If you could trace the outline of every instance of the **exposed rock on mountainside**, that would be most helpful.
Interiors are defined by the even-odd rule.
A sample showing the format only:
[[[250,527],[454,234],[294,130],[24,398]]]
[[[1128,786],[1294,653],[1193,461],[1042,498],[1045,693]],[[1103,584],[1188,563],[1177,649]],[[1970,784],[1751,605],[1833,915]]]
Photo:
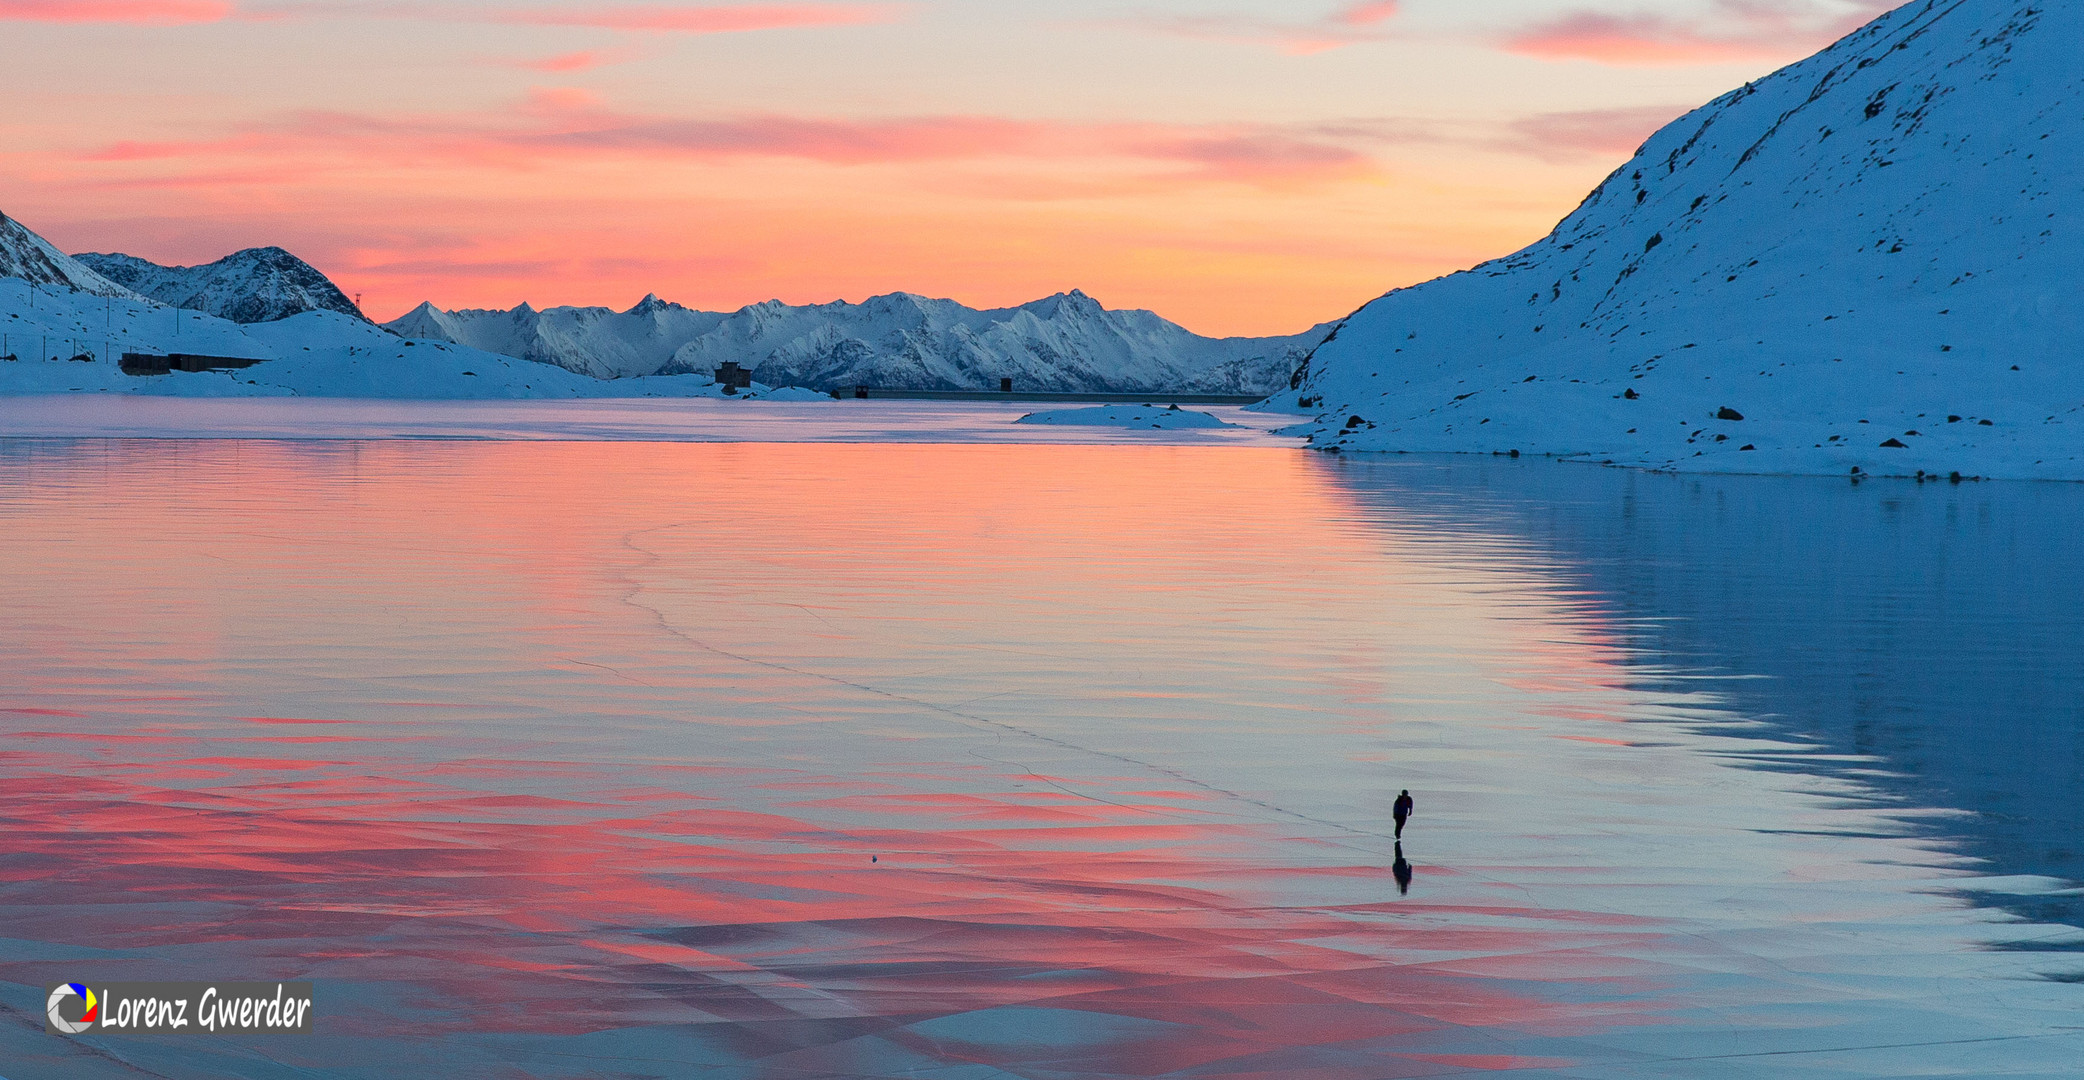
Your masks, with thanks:
[[[75,258],[104,277],[145,296],[175,307],[200,311],[235,322],[248,324],[273,321],[310,311],[333,311],[358,319],[365,318],[344,293],[321,272],[279,246],[243,250],[212,263],[191,267],[166,267],[126,254],[83,253]]]
[[[110,281],[90,268],[59,251],[40,236],[0,212],[0,278],[20,279],[38,286],[48,286],[105,297],[117,297],[134,300],[142,299],[128,289]]]
[[[1297,380],[1292,396],[1322,414],[1310,430],[1317,445],[1344,449],[1553,453],[1661,467],[1739,471],[2084,476],[2084,209],[2074,190],[2084,170],[2084,5],[1992,0],[1921,0],[1886,15],[1820,54],[1730,93],[1661,130],[1545,239],[1507,258],[1380,298],[1342,322]]]
[[[555,364],[602,377],[709,371],[727,361],[737,361],[763,382],[831,388],[858,385],[916,389],[989,389],[1006,377],[1028,390],[1265,394],[1286,385],[1301,358],[1326,328],[1288,338],[1206,339],[1146,311],[1111,311],[1076,291],[1008,309],[978,311],[950,301],[897,293],[854,304],[844,302],[798,307],[771,301],[727,314],[696,311],[650,297],[625,313],[599,307],[445,312],[426,304],[386,326],[403,336],[449,341]]]

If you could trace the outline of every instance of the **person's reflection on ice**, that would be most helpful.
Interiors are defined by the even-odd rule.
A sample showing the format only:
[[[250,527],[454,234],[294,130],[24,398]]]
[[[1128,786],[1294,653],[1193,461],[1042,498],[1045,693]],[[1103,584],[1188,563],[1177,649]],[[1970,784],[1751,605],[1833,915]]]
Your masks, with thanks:
[[[1413,869],[1411,865],[1406,859],[1400,842],[1395,845],[1395,858],[1392,868],[1393,875],[1397,883],[1400,895],[1407,895],[1413,878]]]

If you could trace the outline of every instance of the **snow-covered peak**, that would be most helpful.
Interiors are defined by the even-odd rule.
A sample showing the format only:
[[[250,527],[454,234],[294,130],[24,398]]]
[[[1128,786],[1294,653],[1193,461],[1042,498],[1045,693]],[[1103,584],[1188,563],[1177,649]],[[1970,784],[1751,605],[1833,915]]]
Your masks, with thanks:
[[[325,275],[285,249],[270,246],[243,250],[201,266],[164,266],[125,254],[84,253],[75,258],[105,277],[143,295],[175,307],[204,312],[241,323],[268,322],[311,311],[332,311],[358,319],[364,318],[350,299]]]
[[[1107,308],[1077,288],[1065,293],[1061,293],[1022,305],[1020,309],[1030,312],[1043,319],[1053,319],[1066,316],[1077,317],[1091,317],[1107,314]]]
[[[22,279],[39,286],[47,286],[88,293],[98,296],[143,301],[142,297],[120,284],[111,281],[88,266],[61,252],[42,237],[5,214],[0,212],[0,277]]]
[[[681,305],[662,300],[654,293],[648,293],[625,314],[635,316],[646,316],[661,312],[690,310]]]
[[[727,313],[701,312],[648,295],[628,311],[560,307],[537,311],[525,304],[511,311],[442,311],[426,304],[386,326],[404,337],[448,341],[549,363],[603,378],[669,373],[706,374],[727,361],[745,365],[761,382],[834,388],[859,384],[916,389],[994,389],[1004,377],[1030,390],[1155,392],[1266,393],[1285,385],[1306,350],[1320,339],[1324,328],[1293,337],[1217,340],[1203,338],[1147,312],[1109,310],[1077,290],[1013,308],[980,311],[946,299],[895,291],[855,303],[840,301],[796,307],[774,299]]]
[[[1296,397],[1326,411],[1317,441],[1354,449],[1529,450],[1678,467],[1774,471],[1992,472],[1990,445],[2011,446],[2011,475],[2045,475],[2058,459],[2084,458],[2078,404],[2084,397],[2084,210],[2071,195],[2084,166],[2084,6],[1997,0],[1921,0],[1891,12],[1816,56],[1735,90],[1661,130],[1544,239],[1516,254],[1378,300],[1348,318],[1311,360]]]

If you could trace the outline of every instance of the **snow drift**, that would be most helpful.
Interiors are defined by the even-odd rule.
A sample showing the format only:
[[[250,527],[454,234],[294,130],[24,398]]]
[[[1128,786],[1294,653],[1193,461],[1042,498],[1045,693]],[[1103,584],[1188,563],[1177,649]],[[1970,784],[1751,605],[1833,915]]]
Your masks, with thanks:
[[[1377,299],[1338,325],[1282,398],[1320,416],[1306,431],[1323,449],[1545,453],[1661,468],[1754,472],[1924,473],[2084,479],[2084,224],[2074,188],[2084,169],[2084,6],[1998,0],[1926,0],[1893,11],[1818,55],[1730,93],[1659,131],[1546,238],[1512,256]]]

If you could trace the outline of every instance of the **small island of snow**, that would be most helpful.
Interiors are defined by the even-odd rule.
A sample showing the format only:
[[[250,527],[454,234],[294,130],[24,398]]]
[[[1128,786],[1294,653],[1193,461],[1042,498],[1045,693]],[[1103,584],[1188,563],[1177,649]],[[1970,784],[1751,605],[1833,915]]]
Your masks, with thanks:
[[[1015,423],[1044,425],[1116,427],[1128,429],[1147,429],[1170,430],[1236,427],[1204,412],[1182,410],[1176,405],[1165,407],[1150,405],[1108,405],[1085,408],[1055,410],[1028,414],[1019,418]]]

